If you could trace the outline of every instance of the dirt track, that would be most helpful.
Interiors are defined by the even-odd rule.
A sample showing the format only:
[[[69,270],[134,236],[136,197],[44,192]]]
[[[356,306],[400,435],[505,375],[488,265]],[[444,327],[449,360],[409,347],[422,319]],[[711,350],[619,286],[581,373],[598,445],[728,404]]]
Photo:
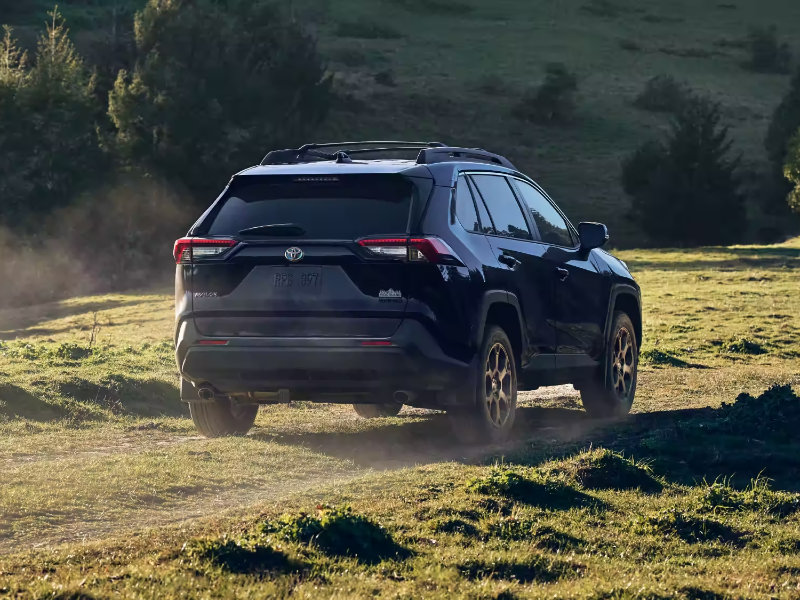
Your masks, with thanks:
[[[6,516],[12,522],[0,531],[0,551],[11,551],[93,539],[240,510],[251,505],[278,503],[300,493],[310,493],[353,481],[368,474],[440,462],[476,462],[488,455],[502,455],[532,439],[561,440],[585,433],[587,424],[576,411],[564,411],[576,418],[533,423],[538,406],[573,406],[580,400],[570,385],[521,394],[519,436],[506,446],[475,449],[454,445],[444,414],[405,408],[399,422],[377,421],[367,429],[346,407],[336,407],[337,422],[351,420],[362,429],[342,431],[275,432],[261,422],[245,440],[210,441],[196,435],[177,434],[149,428],[132,430],[116,436],[84,437],[82,443],[69,439],[70,447],[54,444],[22,451],[0,451],[0,465],[24,495],[24,475],[42,482],[29,484],[53,489],[53,494],[64,497],[64,503],[56,502],[51,509],[33,505],[15,512],[15,505],[6,503]],[[154,492],[141,489],[142,481],[126,481],[124,471],[146,469],[152,461],[169,463],[175,459],[178,471],[207,463],[208,479],[200,473],[188,486],[179,481],[154,484]],[[227,469],[219,461],[225,453],[239,453],[246,447],[250,453],[233,459],[242,470],[241,475],[223,473]],[[83,480],[98,489],[78,500]],[[263,467],[260,461],[265,453],[279,461]],[[162,475],[154,470],[153,480]]]

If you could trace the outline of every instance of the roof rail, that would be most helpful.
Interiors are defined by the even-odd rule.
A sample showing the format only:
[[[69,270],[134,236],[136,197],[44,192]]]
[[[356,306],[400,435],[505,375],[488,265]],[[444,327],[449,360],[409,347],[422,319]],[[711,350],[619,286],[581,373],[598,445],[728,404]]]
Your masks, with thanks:
[[[464,161],[464,160],[471,161],[475,160],[499,165],[513,170],[517,170],[515,166],[507,159],[500,155],[477,148],[445,147],[438,147],[423,148],[420,152],[417,161],[418,164],[431,164],[443,162]]]
[[[356,147],[347,151],[346,154],[423,150],[432,148],[447,147],[443,143],[435,142],[387,141],[357,141],[355,142],[343,142],[306,144],[296,149],[275,150],[268,153],[261,162],[260,165],[281,164],[291,164],[309,162],[316,160],[338,160],[345,151],[333,153],[324,152],[320,149],[335,148],[343,148]],[[373,148],[363,146],[379,146]]]

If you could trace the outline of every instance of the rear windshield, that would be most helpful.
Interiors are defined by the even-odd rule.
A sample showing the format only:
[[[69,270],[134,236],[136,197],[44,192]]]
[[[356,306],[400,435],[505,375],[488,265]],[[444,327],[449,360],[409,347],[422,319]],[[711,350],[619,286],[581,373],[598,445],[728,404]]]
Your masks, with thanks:
[[[284,176],[244,177],[234,181],[208,226],[208,235],[235,235],[245,229],[266,225],[291,224],[303,229],[305,233],[293,237],[324,239],[354,239],[375,234],[398,234],[407,232],[415,187],[407,178],[399,175],[352,175],[332,177],[312,176]]]

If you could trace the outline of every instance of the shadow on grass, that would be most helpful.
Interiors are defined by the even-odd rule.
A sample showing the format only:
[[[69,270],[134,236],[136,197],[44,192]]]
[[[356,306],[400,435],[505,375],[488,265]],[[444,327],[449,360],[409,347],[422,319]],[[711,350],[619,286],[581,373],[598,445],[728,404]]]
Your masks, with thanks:
[[[693,484],[704,479],[712,481],[720,477],[732,477],[732,484],[744,486],[759,475],[772,479],[776,488],[800,491],[800,440],[794,432],[800,427],[800,400],[788,386],[774,388],[756,398],[741,395],[734,404],[715,409],[703,408],[635,414],[618,421],[591,420],[582,410],[535,407],[519,407],[513,440],[501,447],[478,447],[462,445],[455,440],[445,414],[432,414],[427,419],[404,423],[396,421],[363,431],[253,436],[283,444],[301,446],[322,453],[350,460],[361,466],[381,468],[447,460],[469,463],[484,463],[502,456],[506,462],[529,466],[571,455],[590,446],[607,448],[649,462],[655,474],[673,482]]]
[[[197,561],[233,574],[246,574],[253,575],[263,573],[293,572],[301,570],[304,565],[291,559],[282,552],[267,546],[257,545],[246,545],[235,539],[225,539],[223,540],[196,540],[186,546],[183,551],[188,557]]]
[[[0,384],[0,420],[4,418],[21,418],[39,421],[52,421],[66,417],[66,412],[63,408],[56,405],[46,403],[41,399],[20,387],[10,384]]]
[[[74,329],[74,326],[57,328],[33,327],[40,323],[80,315],[90,315],[95,312],[100,312],[105,310],[160,301],[154,300],[149,301],[133,299],[129,300],[109,299],[102,301],[83,303],[69,303],[61,301],[31,307],[17,308],[6,308],[0,309],[0,339],[14,339],[20,336],[38,335],[45,336],[53,335]]]
[[[648,260],[626,259],[634,272],[641,270],[656,270],[689,271],[723,269],[740,270],[744,267],[757,270],[764,269],[772,269],[780,267],[800,268],[800,249],[796,248],[776,247],[736,248],[724,247],[708,247],[701,250],[712,254],[716,252],[731,257],[725,258],[713,257],[691,261]]]

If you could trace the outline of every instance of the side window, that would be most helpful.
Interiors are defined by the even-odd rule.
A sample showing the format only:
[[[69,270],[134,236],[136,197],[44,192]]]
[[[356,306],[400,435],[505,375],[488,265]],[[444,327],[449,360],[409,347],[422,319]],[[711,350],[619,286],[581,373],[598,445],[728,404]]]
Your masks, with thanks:
[[[510,237],[531,240],[532,237],[523,213],[505,177],[492,175],[473,175],[472,178],[491,216],[497,234]]]
[[[473,184],[470,183],[469,187],[472,191],[475,202],[479,215],[483,233],[493,234],[496,233],[495,227],[483,201],[480,197]]]
[[[549,201],[534,187],[517,179],[516,184],[519,189],[524,200],[531,212],[532,217],[538,228],[543,242],[561,246],[572,247],[574,243],[565,220]]]
[[[455,200],[455,213],[458,220],[467,231],[476,232],[481,232],[481,224],[478,217],[472,195],[465,177],[460,176],[457,182]]]

